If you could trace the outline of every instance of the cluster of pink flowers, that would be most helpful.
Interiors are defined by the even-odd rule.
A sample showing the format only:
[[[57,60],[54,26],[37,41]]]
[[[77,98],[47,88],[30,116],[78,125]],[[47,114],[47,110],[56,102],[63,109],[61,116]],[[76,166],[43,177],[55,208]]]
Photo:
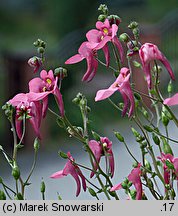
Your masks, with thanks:
[[[105,57],[106,67],[110,67],[110,52],[108,43],[111,43],[116,49],[119,54],[120,62],[119,74],[110,86],[104,89],[98,90],[96,94],[95,101],[100,101],[109,98],[117,91],[121,94],[124,104],[122,112],[122,116],[128,114],[128,118],[134,116],[135,106],[135,101],[131,81],[131,71],[130,67],[124,66],[124,50],[122,44],[117,36],[119,22],[117,25],[110,22],[108,18],[103,22],[100,21],[96,22],[96,29],[89,30],[86,34],[87,40],[81,44],[78,50],[78,54],[71,57],[64,64],[74,64],[86,59],[87,63],[87,69],[82,79],[84,81],[90,82],[96,74],[98,67],[98,52],[101,48]],[[40,127],[43,118],[45,118],[48,108],[48,96],[52,94],[55,98],[59,109],[60,116],[64,118],[64,106],[61,92],[58,85],[59,77],[54,75],[53,71],[42,70],[40,73],[40,77],[33,78],[29,83],[29,92],[18,94],[8,101],[15,109],[15,121],[16,131],[19,139],[22,139],[22,124],[24,119],[29,121],[32,126],[37,137],[41,139]],[[142,45],[138,44],[140,50],[135,53],[139,56],[146,79],[149,91],[153,87],[151,66],[154,61],[161,61],[167,70],[172,80],[175,79],[172,69],[168,60],[155,44],[146,43]],[[104,157],[107,159],[108,176],[112,178],[115,170],[114,155],[112,149],[112,142],[106,137],[100,137],[99,140],[87,140],[89,149],[91,150],[93,162],[90,177],[91,178],[99,172],[101,158]],[[69,152],[67,154],[67,162],[64,169],[54,173],[50,177],[55,179],[64,177],[70,174],[76,182],[77,186],[76,196],[78,196],[81,190],[81,184],[85,192],[86,190],[86,179],[79,167]],[[163,165],[165,184],[170,184],[170,173],[174,174],[178,181],[178,159],[171,155],[162,153],[161,157],[158,157],[161,161]],[[142,199],[143,193],[141,178],[142,174],[141,163],[139,163],[131,172],[128,176],[128,180],[132,183],[136,191],[136,199],[138,200]],[[29,65],[33,67],[35,73],[37,72],[42,64],[41,59],[37,57],[34,57],[29,60]],[[164,105],[173,105],[178,104],[178,93],[170,98],[164,100]],[[110,192],[115,191],[123,188],[121,183],[120,183],[110,188]],[[166,161],[168,161],[175,167],[171,173]],[[131,51],[129,58],[133,54]]]
[[[58,87],[58,77],[54,77],[53,71],[51,70],[48,72],[44,70],[42,70],[40,74],[40,78],[33,78],[29,83],[29,92],[27,93],[22,93],[18,94],[8,101],[11,105],[15,107],[16,111],[16,119],[15,119],[17,135],[18,135],[19,139],[21,139],[22,133],[22,121],[23,117],[24,117],[29,120],[32,125],[36,135],[39,138],[41,138],[40,129],[42,118],[44,118],[46,114],[46,112],[48,108],[48,95],[52,93],[55,97],[59,107],[61,117],[62,116],[64,115],[64,108],[62,96]]]

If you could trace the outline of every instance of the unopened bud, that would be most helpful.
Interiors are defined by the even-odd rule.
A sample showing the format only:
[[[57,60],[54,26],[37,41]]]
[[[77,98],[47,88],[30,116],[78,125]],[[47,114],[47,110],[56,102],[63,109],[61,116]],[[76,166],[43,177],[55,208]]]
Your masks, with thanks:
[[[16,200],[24,200],[24,199],[21,193],[17,193],[14,198]]]
[[[147,170],[152,171],[152,168],[149,162],[149,160],[148,162],[145,158],[145,166]]]
[[[129,41],[129,37],[127,33],[122,33],[119,37],[120,40],[127,43]]]
[[[173,85],[171,79],[170,81],[167,88],[168,93],[170,93],[170,95],[173,91]]]
[[[46,50],[42,47],[39,47],[37,50],[37,51],[39,54],[43,54],[45,51]]]
[[[3,180],[0,176],[0,184],[4,183],[3,182]]]
[[[0,191],[0,200],[6,200],[6,196],[4,192],[1,190]]]
[[[100,135],[93,131],[92,132],[93,137],[96,141],[100,141]]]
[[[67,159],[68,157],[69,156],[65,153],[61,151],[60,150],[59,155],[60,157],[64,159]]]
[[[65,78],[66,76],[67,78],[67,69],[66,69],[62,67],[59,67],[54,70],[54,75],[60,78],[61,79]]]
[[[163,137],[161,137],[161,138],[163,145],[163,151],[165,154],[169,154],[173,155],[173,152],[169,144],[165,138]]]
[[[90,194],[94,197],[98,196],[97,195],[95,191],[91,188],[89,186],[88,190]]]
[[[147,125],[145,125],[143,126],[145,130],[149,132],[153,132],[154,129]]]
[[[167,126],[169,123],[169,118],[163,113],[162,113],[161,117],[162,123],[165,125],[163,126]]]
[[[98,17],[98,21],[104,22],[107,16],[103,14],[100,14]]]
[[[132,29],[132,30],[138,27],[138,23],[136,21],[132,21],[128,26],[128,28]]]
[[[18,180],[20,176],[20,170],[18,166],[16,164],[12,169],[12,175],[16,181],[17,180]]]
[[[118,132],[114,132],[114,133],[116,137],[120,142],[124,142],[124,137]]]
[[[42,181],[41,184],[41,188],[40,189],[41,193],[45,193],[46,186],[45,185],[44,181]]]
[[[119,16],[115,15],[111,15],[107,17],[109,19],[110,25],[116,24],[118,26],[121,22],[121,18]]]
[[[141,136],[140,135],[140,134],[135,128],[131,127],[132,132],[135,137]]]
[[[158,136],[153,133],[152,136],[152,138],[153,140],[156,145],[160,145],[160,140]]]
[[[39,139],[37,138],[35,138],[34,145],[34,150],[37,152],[39,150],[40,146]]]

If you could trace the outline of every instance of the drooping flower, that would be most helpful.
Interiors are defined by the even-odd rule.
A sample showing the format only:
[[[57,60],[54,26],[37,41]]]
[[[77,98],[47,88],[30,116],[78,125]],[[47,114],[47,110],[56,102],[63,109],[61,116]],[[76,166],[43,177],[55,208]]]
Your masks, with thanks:
[[[130,73],[128,68],[122,67],[120,73],[115,82],[107,89],[99,90],[96,95],[95,100],[96,101],[104,100],[105,99],[111,96],[114,92],[119,91],[121,94],[123,98],[124,102],[124,106],[122,114],[123,116],[126,114],[130,101],[130,108],[128,116],[130,117],[133,114],[135,105],[134,100],[133,92],[132,92],[129,80],[130,78]]]
[[[90,48],[87,47],[87,42],[83,42],[79,48],[78,50],[78,54],[75,55],[68,59],[65,63],[66,64],[74,64],[79,62],[83,60],[84,59],[86,59],[87,63],[87,70],[82,79],[82,81],[86,81],[88,82],[92,80],[96,73],[98,66],[98,62],[95,57],[96,56],[96,52]]]
[[[20,140],[22,136],[22,122],[23,118],[26,118],[31,123],[37,137],[41,138],[40,129],[42,114],[42,107],[40,102],[38,101],[31,101],[28,96],[29,96],[29,93],[23,94],[25,93],[20,93],[15,96],[10,100],[7,102],[9,103],[13,106],[14,106],[16,110],[15,119],[16,131],[19,138]]]
[[[34,69],[34,73],[38,72],[39,69],[42,64],[42,62],[41,58],[35,56],[31,58],[28,60],[29,67],[30,66]]]
[[[128,180],[133,184],[135,188],[137,193],[136,196],[136,200],[141,200],[142,198],[143,188],[142,190],[141,176],[140,178],[141,174],[141,168],[140,170],[141,164],[139,163],[137,167],[133,169],[132,170],[130,174],[128,176]],[[120,183],[116,185],[111,188],[110,191],[113,191],[122,189],[122,183]]]
[[[176,94],[169,98],[165,99],[163,103],[166,105],[170,106],[177,105],[178,103],[178,93],[176,93]]]
[[[167,161],[173,165],[174,167],[173,173],[175,174],[177,182],[178,180],[178,158],[175,158],[173,155],[169,154],[162,153],[160,158],[159,156],[158,159],[160,159],[162,162],[163,163],[164,177],[165,184],[169,184],[170,182],[170,170],[167,165],[166,162]]]
[[[29,91],[30,89],[29,95],[28,97],[33,101],[38,101],[42,100],[43,101],[43,105],[42,116],[45,117],[48,106],[48,96],[49,94],[53,94],[55,97],[59,107],[61,116],[65,115],[64,114],[64,108],[62,96],[59,89],[57,85],[58,83],[58,77],[54,77],[53,71],[51,70],[48,72],[44,70],[42,70],[40,74],[40,77],[42,78],[36,78],[32,79],[29,83]]]
[[[151,89],[151,83],[152,85],[151,78],[151,65],[150,65],[152,61],[157,60],[161,61],[162,63],[165,67],[169,73],[171,78],[174,80],[175,79],[174,74],[172,70],[171,66],[169,62],[162,52],[159,50],[157,46],[151,43],[146,43],[142,45],[139,51],[139,55],[141,60],[144,72],[145,73],[147,82],[149,89]]]
[[[118,26],[115,24],[110,25],[110,23],[108,19],[107,18],[104,22],[98,21],[96,23],[96,28],[98,29],[93,29],[87,32],[86,36],[88,40],[89,43],[86,45],[89,47],[96,50],[103,49],[105,56],[109,55],[109,52],[107,44],[108,42],[112,42],[117,48],[119,52],[121,60],[121,62],[123,62],[124,52],[122,45],[117,36]],[[107,65],[109,65],[109,61],[108,61],[107,60]],[[108,59],[109,60],[109,57]]]
[[[83,189],[85,192],[86,190],[86,182],[85,178],[82,173],[80,169],[77,165],[73,163],[74,161],[73,157],[71,155],[69,151],[67,154],[69,159],[68,160],[68,161],[65,166],[64,169],[57,172],[51,175],[50,177],[56,179],[58,178],[62,178],[68,175],[69,174],[75,179],[77,186],[76,196],[78,196],[81,190],[81,185],[80,178],[81,178]]]
[[[128,177],[128,180],[133,183],[133,184],[135,188],[137,193],[136,196],[136,200],[141,200],[142,198],[142,191],[143,193],[141,179],[140,177],[141,173],[141,168],[140,170],[141,164],[139,163],[137,167],[132,170]]]
[[[98,169],[98,165],[97,164],[98,163],[99,164],[102,156],[106,156],[108,158],[109,162],[109,167],[111,175],[112,178],[114,174],[114,156],[112,150],[112,142],[106,137],[100,137],[100,141],[92,140],[89,141],[89,146],[95,157],[97,161],[97,163],[96,163],[96,161],[93,162],[94,166],[93,168],[95,172],[97,169]],[[92,171],[90,177],[92,178],[94,175],[96,173]]]

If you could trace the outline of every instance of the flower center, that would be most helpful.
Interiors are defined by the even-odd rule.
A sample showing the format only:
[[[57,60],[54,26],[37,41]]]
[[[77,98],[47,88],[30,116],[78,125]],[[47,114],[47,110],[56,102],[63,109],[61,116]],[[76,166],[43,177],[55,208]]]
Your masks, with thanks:
[[[104,28],[103,31],[105,35],[108,35],[108,29],[106,28]]]
[[[50,84],[52,83],[51,79],[47,78],[46,81],[49,85]]]
[[[47,91],[47,88],[45,87],[43,87],[42,91],[45,92]]]

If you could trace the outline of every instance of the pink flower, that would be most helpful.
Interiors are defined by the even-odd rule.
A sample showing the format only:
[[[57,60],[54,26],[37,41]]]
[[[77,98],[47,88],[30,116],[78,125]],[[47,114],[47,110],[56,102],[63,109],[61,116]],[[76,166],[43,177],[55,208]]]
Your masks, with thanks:
[[[73,163],[74,160],[69,151],[68,154],[67,153],[69,159],[64,168],[64,169],[57,172],[51,175],[50,177],[55,179],[58,178],[62,178],[68,175],[68,174],[73,175],[71,176],[75,179],[77,186],[76,196],[78,196],[81,190],[81,183],[79,177],[81,178],[82,182],[83,190],[86,191],[86,182],[85,178],[82,173],[78,166]]]
[[[84,59],[86,59],[87,63],[87,70],[82,79],[82,81],[86,81],[88,82],[92,80],[96,73],[98,66],[98,62],[95,58],[96,54],[96,52],[86,46],[87,42],[83,42],[80,47],[77,54],[68,59],[65,63],[66,64],[74,64],[83,60]]]
[[[141,169],[140,171],[141,164],[139,163],[137,167],[132,170],[128,177],[128,180],[133,183],[134,186],[137,192],[136,199],[137,200],[141,200],[142,198],[142,194],[143,190],[142,189],[142,185],[140,176],[141,174]]]
[[[137,193],[136,196],[136,200],[141,200],[142,198],[142,192],[143,192],[141,180],[140,176],[141,174],[141,168],[140,170],[141,164],[139,163],[137,167],[132,170],[128,177],[128,180],[133,184],[135,188]],[[111,188],[110,191],[113,191],[122,189],[122,183],[120,183],[116,185]]]
[[[86,45],[89,47],[96,50],[103,49],[105,56],[105,57],[108,56],[106,59],[107,59],[107,63],[105,64],[109,65],[109,55],[109,51],[107,45],[108,42],[112,42],[117,48],[119,52],[121,60],[121,62],[123,62],[124,52],[122,45],[117,36],[118,26],[115,24],[110,25],[110,23],[108,19],[107,18],[104,22],[98,21],[96,24],[96,28],[98,29],[93,29],[89,31],[86,35],[87,38],[89,43]]]
[[[149,88],[151,89],[151,72],[150,65],[151,61],[156,60],[157,60],[161,61],[164,66],[165,66],[168,71],[170,75],[173,80],[175,79],[174,74],[171,67],[169,62],[166,57],[162,54],[156,45],[150,43],[146,43],[142,45],[139,51],[139,55],[142,63],[144,72],[146,76],[147,83]]]
[[[24,115],[32,125],[36,135],[40,138],[41,138],[40,132],[39,127],[40,129],[42,108],[41,103],[37,101],[35,102],[30,100],[28,96],[29,96],[29,93],[25,94],[24,93],[20,93],[15,96],[10,100],[8,101],[11,105],[15,107],[16,111],[15,119],[16,131],[19,138],[20,140],[22,136],[22,122]]]
[[[168,161],[173,164],[173,165],[175,169],[173,173],[175,173],[177,182],[178,180],[178,158],[176,158],[172,155],[170,154],[166,154],[162,153],[161,155],[162,156],[157,158],[161,160],[163,164],[164,174],[164,178],[165,184],[169,184],[170,182],[170,171],[167,166],[166,163],[166,161]]]
[[[31,58],[28,60],[29,67],[30,66],[34,68],[34,73],[38,72],[39,69],[42,64],[42,62],[41,58],[35,56]]]
[[[40,77],[42,78],[36,78],[32,79],[29,83],[29,91],[30,89],[29,98],[33,101],[38,101],[43,100],[43,105],[42,116],[45,117],[47,111],[48,105],[48,96],[49,94],[53,94],[56,98],[60,111],[62,117],[64,114],[64,108],[62,96],[58,87],[57,86],[58,81],[58,77],[54,78],[54,75],[52,70],[50,70],[47,74],[47,71],[43,70],[42,70],[40,74]]]
[[[178,93],[176,93],[176,94],[169,98],[165,99],[163,103],[166,105],[170,106],[177,105],[178,103]]]
[[[129,117],[133,114],[135,105],[134,101],[134,97],[132,92],[129,80],[130,78],[130,74],[129,69],[124,67],[125,68],[122,68],[119,75],[114,83],[107,89],[99,90],[96,95],[95,100],[96,101],[103,100],[111,96],[114,92],[119,91],[121,94],[123,98],[124,102],[124,106],[122,114],[123,116],[126,114],[129,104],[129,100],[130,102],[130,104]]]
[[[111,176],[112,178],[114,174],[114,156],[112,150],[112,142],[106,137],[100,137],[100,141],[98,142],[94,140],[90,140],[89,142],[89,146],[95,157],[99,165],[101,157],[107,154],[107,156],[109,160],[109,165]],[[96,162],[94,160],[94,171],[96,171],[98,168],[98,166]],[[92,172],[91,173],[90,177],[92,178],[94,176],[95,172]]]

